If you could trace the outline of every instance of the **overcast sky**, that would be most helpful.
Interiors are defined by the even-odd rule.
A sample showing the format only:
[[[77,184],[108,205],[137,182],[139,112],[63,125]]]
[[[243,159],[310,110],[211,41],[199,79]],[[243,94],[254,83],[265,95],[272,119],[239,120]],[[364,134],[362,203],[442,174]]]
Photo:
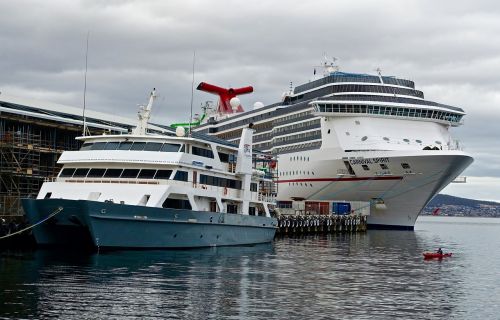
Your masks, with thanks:
[[[80,106],[83,102],[86,35],[90,32],[88,63],[87,108],[135,118],[138,104],[146,103],[149,91],[156,86],[160,96],[153,110],[153,121],[167,124],[189,119],[193,51],[196,51],[195,84],[204,81],[222,86],[254,86],[254,94],[242,97],[243,105],[249,110],[256,100],[267,104],[277,102],[292,81],[295,86],[310,80],[315,65],[320,63],[324,52],[339,59],[340,70],[348,72],[375,73],[374,69],[381,68],[384,75],[392,75],[414,80],[418,89],[423,90],[427,99],[463,108],[467,113],[464,126],[453,129],[454,134],[475,158],[475,162],[464,174],[468,176],[468,183],[450,185],[443,193],[479,199],[500,200],[500,116],[498,112],[500,101],[500,3],[496,1],[373,1],[259,1],[125,1],[117,0],[73,1],[0,1],[0,91],[6,94]],[[196,112],[203,101],[216,100],[214,96],[195,91],[194,106]]]

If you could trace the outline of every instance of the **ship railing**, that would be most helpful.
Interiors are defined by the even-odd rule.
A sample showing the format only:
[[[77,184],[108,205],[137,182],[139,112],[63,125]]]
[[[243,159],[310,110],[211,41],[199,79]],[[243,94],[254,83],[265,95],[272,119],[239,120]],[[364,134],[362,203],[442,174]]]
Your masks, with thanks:
[[[260,194],[259,192],[258,197],[258,201],[269,202],[275,202],[276,200],[276,196],[274,195],[264,194]]]

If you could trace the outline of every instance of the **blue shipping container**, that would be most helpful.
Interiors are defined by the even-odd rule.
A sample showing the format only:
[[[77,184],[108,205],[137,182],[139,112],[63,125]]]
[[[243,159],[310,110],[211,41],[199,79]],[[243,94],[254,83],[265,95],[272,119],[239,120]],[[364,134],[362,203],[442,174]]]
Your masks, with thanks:
[[[332,202],[332,213],[339,215],[346,215],[350,213],[351,211],[351,204],[346,202]]]

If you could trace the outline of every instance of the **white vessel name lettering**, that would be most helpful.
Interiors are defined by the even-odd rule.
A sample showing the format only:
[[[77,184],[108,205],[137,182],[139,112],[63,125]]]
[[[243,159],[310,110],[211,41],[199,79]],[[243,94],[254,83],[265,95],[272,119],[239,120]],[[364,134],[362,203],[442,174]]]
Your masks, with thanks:
[[[355,165],[362,164],[360,165],[367,164],[371,164],[388,163],[390,162],[388,157],[377,157],[379,158],[375,158],[357,159],[349,160],[349,162],[351,165]]]

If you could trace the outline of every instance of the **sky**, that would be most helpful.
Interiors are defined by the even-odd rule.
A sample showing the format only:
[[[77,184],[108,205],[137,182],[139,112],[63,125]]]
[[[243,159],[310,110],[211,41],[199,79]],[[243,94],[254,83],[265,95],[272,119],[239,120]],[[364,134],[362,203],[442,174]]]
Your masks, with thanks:
[[[467,184],[451,184],[442,193],[470,198],[500,201],[500,115],[497,111],[500,103],[500,1],[377,0],[345,1],[233,1],[147,0],[35,1],[0,1],[0,92],[9,95],[54,102],[78,107],[83,105],[86,41],[89,34],[87,85],[86,102],[89,109],[132,117],[136,116],[138,105],[147,103],[148,94],[154,86],[159,95],[152,114],[154,122],[167,124],[189,120],[192,83],[193,53],[196,52],[194,79],[196,85],[202,81],[222,86],[254,86],[254,93],[241,97],[243,106],[250,109],[257,100],[267,104],[278,102],[289,86],[308,82],[312,77],[314,66],[320,65],[324,54],[337,58],[341,71],[374,74],[378,67],[384,74],[413,80],[427,99],[463,108],[467,113],[463,126],[451,129],[453,134],[476,160],[464,173],[467,178]],[[215,96],[194,90],[193,106],[195,114],[205,100],[216,101]]]

